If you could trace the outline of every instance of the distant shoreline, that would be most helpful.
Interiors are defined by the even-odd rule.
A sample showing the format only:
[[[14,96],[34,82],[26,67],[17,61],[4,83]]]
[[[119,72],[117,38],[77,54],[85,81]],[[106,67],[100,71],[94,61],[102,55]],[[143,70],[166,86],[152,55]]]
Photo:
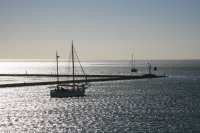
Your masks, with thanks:
[[[0,59],[0,62],[55,62],[55,59]],[[139,61],[150,61],[148,62],[155,61],[200,61],[200,59],[139,59],[135,61],[141,62]],[[129,62],[130,60],[83,60],[80,62],[127,62],[127,61]],[[62,59],[61,58],[59,62],[66,62],[69,60]]]

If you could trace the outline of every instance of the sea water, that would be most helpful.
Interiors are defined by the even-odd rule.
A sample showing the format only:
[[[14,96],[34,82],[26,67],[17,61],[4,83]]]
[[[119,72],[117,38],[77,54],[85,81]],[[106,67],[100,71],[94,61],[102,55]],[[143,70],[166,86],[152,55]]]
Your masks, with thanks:
[[[165,72],[166,78],[146,79],[142,79],[122,81],[115,81],[92,83],[90,87],[86,90],[86,96],[82,97],[60,98],[50,98],[50,86],[17,87],[7,88],[0,88],[0,132],[75,132],[148,132],[200,132],[200,60],[185,60],[161,61],[155,60],[150,62],[153,66],[157,66],[158,71],[152,71],[152,73],[163,75]],[[56,62],[0,62],[0,73],[5,73],[52,74],[56,73]],[[131,73],[127,62],[123,61],[115,62],[108,62],[83,62],[82,64],[85,70],[86,74],[104,74],[135,75],[135,73]],[[13,83],[52,81],[57,80],[51,77],[0,77],[0,84]],[[136,75],[140,75],[148,72],[147,65],[148,61],[137,61],[136,66],[139,70]],[[59,73],[66,74],[68,70],[64,61],[59,64]],[[68,80],[64,78],[60,80]]]

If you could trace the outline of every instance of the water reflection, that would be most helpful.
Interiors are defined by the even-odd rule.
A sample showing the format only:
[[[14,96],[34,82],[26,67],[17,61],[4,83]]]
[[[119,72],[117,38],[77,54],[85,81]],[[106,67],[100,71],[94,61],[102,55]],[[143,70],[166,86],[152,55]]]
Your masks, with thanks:
[[[187,76],[188,73],[178,67],[174,68],[166,68],[164,67],[159,69],[167,70],[172,75],[167,78],[155,79],[149,79],[129,81],[122,81],[93,83],[91,87],[86,92],[86,96],[77,98],[50,98],[50,91],[49,86],[22,87],[18,88],[0,88],[0,132],[96,132],[175,132],[200,132],[200,119],[199,114],[200,106],[199,102],[200,98],[199,82],[200,78],[200,73],[199,69],[192,69],[192,73]],[[109,67],[103,67],[106,69],[114,71],[119,67],[126,70],[120,66],[112,66],[115,68]],[[173,76],[173,71],[176,70],[176,76]],[[45,66],[43,72],[49,65]],[[14,77],[9,80],[16,80]],[[98,69],[94,67],[93,70]]]

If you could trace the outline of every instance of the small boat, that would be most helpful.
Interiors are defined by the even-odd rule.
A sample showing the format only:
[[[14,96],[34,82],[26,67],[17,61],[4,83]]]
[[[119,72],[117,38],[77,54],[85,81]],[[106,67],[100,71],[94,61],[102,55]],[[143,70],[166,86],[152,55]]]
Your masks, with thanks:
[[[148,61],[148,66],[149,74],[151,74],[151,71],[152,67],[150,63]]]
[[[157,67],[155,65],[154,70],[155,71],[157,71]]]
[[[131,72],[137,72],[138,71],[136,67],[135,66],[135,60],[133,60],[133,54],[132,54],[131,67]]]
[[[84,96],[85,94],[85,90],[88,86],[87,87],[87,77],[85,76],[86,79],[85,80],[86,82],[84,83],[76,83],[75,76],[75,65],[74,63],[75,55],[77,56],[76,52],[74,48],[73,41],[72,42],[71,56],[72,62],[72,83],[70,84],[59,84],[59,80],[58,67],[58,59],[59,57],[56,51],[56,55],[57,69],[57,85],[54,90],[51,90],[50,92],[50,96],[53,97],[61,98],[68,97],[75,97]],[[84,75],[85,75],[85,74],[78,58],[78,61],[80,65]]]

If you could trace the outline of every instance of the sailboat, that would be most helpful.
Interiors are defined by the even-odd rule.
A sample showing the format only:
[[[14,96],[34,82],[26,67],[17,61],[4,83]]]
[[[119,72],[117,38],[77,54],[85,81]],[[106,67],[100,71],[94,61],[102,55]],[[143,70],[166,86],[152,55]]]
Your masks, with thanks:
[[[137,68],[135,66],[135,60],[133,60],[133,52],[132,54],[131,67],[131,72],[137,72]]]
[[[155,65],[154,70],[155,71],[157,71],[157,67]]]
[[[57,69],[57,85],[55,89],[50,91],[50,96],[53,97],[61,98],[66,97],[75,97],[84,96],[85,94],[85,89],[87,88],[87,77],[85,76],[86,79],[85,80],[86,82],[81,84],[80,83],[76,83],[75,76],[75,65],[74,61],[75,59],[75,55],[78,57],[75,50],[73,43],[73,40],[72,43],[71,55],[72,63],[72,83],[70,84],[59,84],[59,80],[58,67],[58,59],[59,57],[56,51],[56,55]],[[79,60],[79,58],[78,61],[80,65],[84,75],[85,75],[85,74]]]

